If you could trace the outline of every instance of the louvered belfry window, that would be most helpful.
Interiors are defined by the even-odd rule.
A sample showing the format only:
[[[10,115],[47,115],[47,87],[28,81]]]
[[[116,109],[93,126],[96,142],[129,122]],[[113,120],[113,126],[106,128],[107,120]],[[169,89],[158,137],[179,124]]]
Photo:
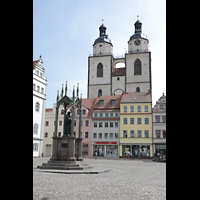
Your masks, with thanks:
[[[136,59],[134,63],[134,75],[141,75],[141,63],[140,59]]]
[[[97,77],[103,77],[103,67],[102,63],[99,63],[97,67]]]

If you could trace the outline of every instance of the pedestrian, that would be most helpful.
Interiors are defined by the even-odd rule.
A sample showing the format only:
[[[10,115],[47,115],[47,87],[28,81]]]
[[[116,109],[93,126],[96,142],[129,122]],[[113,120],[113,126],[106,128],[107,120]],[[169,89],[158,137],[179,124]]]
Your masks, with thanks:
[[[95,159],[97,159],[97,152],[95,152]]]

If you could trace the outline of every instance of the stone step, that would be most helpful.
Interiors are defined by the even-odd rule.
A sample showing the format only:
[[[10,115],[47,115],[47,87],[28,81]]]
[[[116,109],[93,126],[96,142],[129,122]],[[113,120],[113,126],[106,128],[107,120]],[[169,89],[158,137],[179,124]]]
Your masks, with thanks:
[[[47,165],[43,165],[41,166],[37,166],[37,168],[42,169],[55,169],[70,170],[80,170],[94,168],[92,166],[88,166],[82,167],[78,166],[80,167],[75,167],[61,166],[57,166]]]
[[[60,166],[73,167],[79,167],[79,164],[72,164],[58,163],[44,163],[41,165],[45,165],[56,166]]]

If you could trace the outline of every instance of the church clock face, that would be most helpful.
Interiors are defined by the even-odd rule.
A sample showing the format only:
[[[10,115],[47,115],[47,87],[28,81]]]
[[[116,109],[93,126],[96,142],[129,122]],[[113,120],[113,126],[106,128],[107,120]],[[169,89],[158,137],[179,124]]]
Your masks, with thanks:
[[[141,40],[137,39],[134,41],[134,43],[137,47],[138,46],[141,44]]]

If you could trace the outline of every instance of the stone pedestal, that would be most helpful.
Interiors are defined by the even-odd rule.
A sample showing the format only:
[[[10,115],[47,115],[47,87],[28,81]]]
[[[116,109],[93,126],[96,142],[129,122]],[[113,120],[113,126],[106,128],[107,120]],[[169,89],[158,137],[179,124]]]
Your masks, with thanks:
[[[75,156],[77,161],[82,161],[83,160],[82,155],[82,140],[84,139],[80,138],[76,138],[75,145]]]
[[[75,142],[76,138],[74,137],[51,137],[53,138],[53,142],[52,157],[51,156],[50,160],[70,161],[76,161],[75,154]]]

